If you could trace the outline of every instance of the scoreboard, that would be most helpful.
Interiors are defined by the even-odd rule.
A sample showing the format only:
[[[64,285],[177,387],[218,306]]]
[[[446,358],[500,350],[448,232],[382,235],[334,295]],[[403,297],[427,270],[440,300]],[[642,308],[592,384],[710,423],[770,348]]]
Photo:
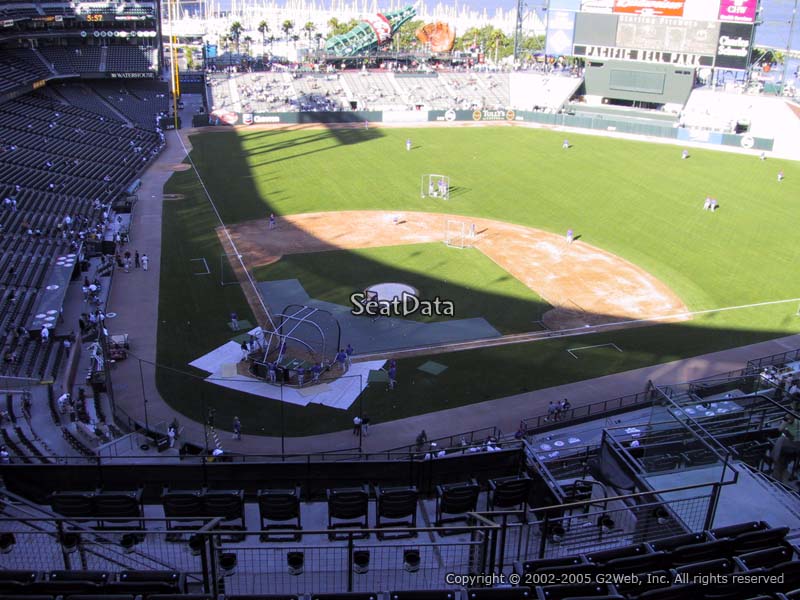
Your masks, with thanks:
[[[719,34],[719,22],[700,21],[677,18],[667,18],[632,15],[620,15],[616,35],[616,46],[624,48],[661,51],[666,50],[682,53],[689,53],[703,55],[714,55]]]
[[[683,17],[665,16],[632,11],[632,6],[643,5],[645,1],[624,3],[625,12],[616,9],[624,0],[606,0],[606,6],[612,10],[597,10],[597,3],[591,5],[595,10],[575,12],[572,55],[588,58],[612,59],[701,67],[715,67],[740,70],[748,68],[754,29],[745,5],[748,0],[742,0],[737,4],[723,0],[704,0],[706,12],[710,3],[714,11],[714,17],[706,19],[695,19]],[[668,4],[653,1],[648,6],[665,6]]]

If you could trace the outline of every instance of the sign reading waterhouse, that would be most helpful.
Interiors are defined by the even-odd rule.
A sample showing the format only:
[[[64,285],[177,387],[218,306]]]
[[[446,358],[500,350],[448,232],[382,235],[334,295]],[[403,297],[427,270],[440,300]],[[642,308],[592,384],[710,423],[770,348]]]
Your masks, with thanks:
[[[748,61],[750,56],[753,25],[741,23],[721,23],[715,65],[718,68],[744,70],[748,68]]]
[[[679,17],[683,16],[685,0],[614,0],[613,13],[623,13],[656,16],[668,16]]]
[[[753,23],[756,15],[758,0],[720,0],[719,21],[743,23]]]

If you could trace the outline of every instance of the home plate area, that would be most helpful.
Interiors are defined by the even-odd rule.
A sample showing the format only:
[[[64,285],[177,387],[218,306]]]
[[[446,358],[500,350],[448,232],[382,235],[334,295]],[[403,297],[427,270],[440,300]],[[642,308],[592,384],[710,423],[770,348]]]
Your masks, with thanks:
[[[230,341],[189,363],[192,366],[210,374],[204,381],[220,386],[250,394],[302,406],[317,404],[339,409],[347,410],[366,387],[370,371],[380,369],[385,365],[385,360],[353,363],[344,376],[317,385],[300,388],[276,385],[238,373],[237,365],[241,362],[242,353],[240,343]],[[261,336],[261,329],[257,327],[246,332],[257,338]]]

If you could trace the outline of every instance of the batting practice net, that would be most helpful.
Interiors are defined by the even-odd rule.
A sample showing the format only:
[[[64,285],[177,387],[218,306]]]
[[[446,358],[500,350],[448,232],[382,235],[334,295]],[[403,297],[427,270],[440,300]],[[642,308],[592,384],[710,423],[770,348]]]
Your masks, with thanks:
[[[289,305],[279,314],[274,316],[275,330],[264,334],[265,341],[264,346],[263,362],[275,362],[280,363],[288,359],[296,359],[313,363],[325,362],[327,364],[333,363],[341,343],[341,329],[338,321],[332,313],[322,309],[301,305]]]
[[[424,174],[421,178],[420,198],[436,198],[448,200],[450,196],[450,181],[449,176],[438,174]]]

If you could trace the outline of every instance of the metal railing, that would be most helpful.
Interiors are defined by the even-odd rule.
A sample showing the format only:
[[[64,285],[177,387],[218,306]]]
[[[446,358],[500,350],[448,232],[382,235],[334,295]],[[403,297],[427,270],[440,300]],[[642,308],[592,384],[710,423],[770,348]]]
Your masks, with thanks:
[[[605,416],[617,412],[629,410],[634,407],[639,408],[647,407],[653,403],[653,393],[650,389],[636,394],[631,394],[599,402],[583,405],[559,412],[557,420],[553,415],[545,414],[521,420],[525,427],[527,435],[561,427],[565,425]]]
[[[767,356],[748,361],[744,370],[749,374],[756,374],[765,367],[783,365],[792,362],[800,361],[800,348],[794,350]]]

